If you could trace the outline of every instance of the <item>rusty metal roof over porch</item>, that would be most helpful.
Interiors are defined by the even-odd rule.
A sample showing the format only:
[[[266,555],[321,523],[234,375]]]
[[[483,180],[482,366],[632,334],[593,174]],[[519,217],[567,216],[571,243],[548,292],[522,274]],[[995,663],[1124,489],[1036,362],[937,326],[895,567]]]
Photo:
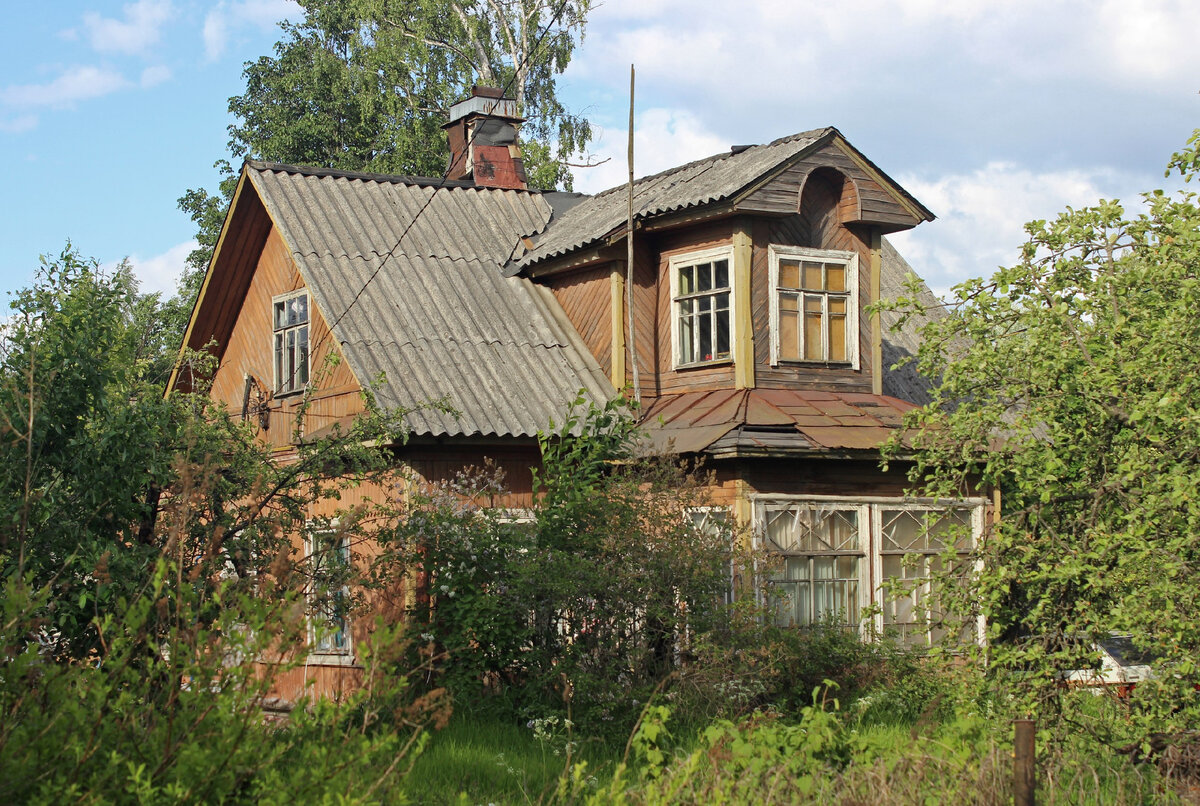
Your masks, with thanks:
[[[654,453],[767,454],[781,452],[848,452],[877,451],[902,425],[903,415],[915,405],[886,395],[779,389],[743,389],[690,392],[659,397],[643,412],[644,451]]]

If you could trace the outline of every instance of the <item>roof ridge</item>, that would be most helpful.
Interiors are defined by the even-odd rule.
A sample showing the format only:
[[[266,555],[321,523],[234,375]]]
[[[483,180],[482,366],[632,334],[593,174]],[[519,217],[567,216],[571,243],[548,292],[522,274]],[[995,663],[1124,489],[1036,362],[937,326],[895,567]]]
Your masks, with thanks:
[[[312,166],[305,166],[267,161],[246,159],[243,165],[258,171],[271,171],[308,176],[353,179],[383,183],[413,186],[452,189],[457,188],[481,191],[496,190],[509,190],[541,195],[544,191],[537,189],[516,189],[483,187],[476,185],[473,181],[459,180],[450,180],[441,178],[365,172]]]
[[[644,182],[662,178],[671,174],[681,173],[686,169],[694,167],[707,162],[713,162],[741,155],[762,148],[775,146],[802,138],[812,137],[817,138],[831,132],[837,132],[836,127],[827,126],[816,129],[790,134],[780,137],[767,143],[756,144],[735,153],[731,150],[727,150],[680,165],[674,166],[655,173],[643,176],[634,180],[635,187]],[[623,183],[591,195],[591,198],[599,198],[628,187],[628,183]]]

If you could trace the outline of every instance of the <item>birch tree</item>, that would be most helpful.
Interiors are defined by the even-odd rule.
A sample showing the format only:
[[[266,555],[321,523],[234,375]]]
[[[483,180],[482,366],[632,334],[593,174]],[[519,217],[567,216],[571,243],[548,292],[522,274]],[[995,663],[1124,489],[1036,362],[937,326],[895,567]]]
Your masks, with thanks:
[[[473,83],[501,87],[517,100],[526,122],[522,130],[523,154],[531,188],[571,188],[570,160],[582,158],[593,133],[586,119],[569,111],[557,96],[557,81],[582,40],[591,0],[300,0],[306,16],[300,23],[281,23],[282,35],[273,54],[245,64],[246,92],[230,99],[229,158],[216,163],[224,178],[218,193],[192,188],[178,202],[198,225],[198,248],[189,257],[189,271],[181,287],[181,298],[194,294],[211,255],[234,184],[234,164],[246,157],[287,163],[359,171],[440,177],[448,165],[448,144],[442,128],[452,104],[468,96]]]

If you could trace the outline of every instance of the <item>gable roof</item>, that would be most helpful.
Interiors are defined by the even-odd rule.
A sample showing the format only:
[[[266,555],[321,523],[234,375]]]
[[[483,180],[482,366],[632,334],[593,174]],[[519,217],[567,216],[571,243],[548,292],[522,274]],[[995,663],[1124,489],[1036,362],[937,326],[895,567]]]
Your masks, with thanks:
[[[585,398],[599,403],[616,393],[548,291],[523,278],[503,278],[498,268],[523,246],[518,235],[540,231],[551,217],[551,208],[538,193],[478,188],[450,182],[442,188],[427,180],[358,174],[248,161],[243,170],[292,254],[297,267],[357,379],[365,386],[383,378],[374,395],[384,408],[416,409],[405,418],[413,433],[437,436],[534,436],[553,420],[561,421],[582,388]],[[454,413],[427,407],[443,400]]]
[[[901,198],[926,220],[932,220],[933,214],[850,145],[836,128],[826,127],[783,137],[763,145],[741,147],[635,180],[633,205],[635,221],[733,199],[805,154],[836,140],[884,182],[895,196]],[[544,232],[532,238],[533,244],[528,253],[514,258],[505,270],[507,274],[514,275],[531,266],[594,244],[626,226],[628,218],[628,197],[625,185],[620,185],[585,199],[554,221]]]

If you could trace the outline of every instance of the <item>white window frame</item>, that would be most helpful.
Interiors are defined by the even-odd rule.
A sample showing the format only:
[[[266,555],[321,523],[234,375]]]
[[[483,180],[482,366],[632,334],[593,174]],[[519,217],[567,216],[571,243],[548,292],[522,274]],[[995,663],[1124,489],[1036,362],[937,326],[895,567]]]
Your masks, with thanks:
[[[272,329],[271,346],[271,355],[273,378],[273,394],[278,397],[305,391],[311,379],[311,346],[312,300],[306,288],[284,294],[273,296],[270,313]],[[305,346],[303,373],[295,370],[290,378],[283,378],[276,343],[279,338],[283,337],[285,354],[288,349],[286,345],[288,334],[296,333],[298,338],[303,331]],[[290,325],[277,326],[276,309],[279,304],[284,304],[302,297],[306,299],[305,309],[306,315],[305,321]]]
[[[308,657],[310,663],[329,665],[354,665],[352,629],[352,621],[347,614],[341,629],[344,639],[343,647],[328,646],[323,643],[336,633],[327,632],[324,637],[318,636],[319,627],[331,627],[332,618],[318,616],[313,605],[316,595],[314,574],[305,587]],[[348,565],[354,563],[348,534],[338,532],[336,522],[316,529],[311,523],[304,533],[305,564],[311,568],[317,552],[324,549],[318,546],[317,540],[323,536],[338,535],[340,543],[336,550],[344,553],[345,561]],[[344,584],[338,593],[348,602],[350,598],[350,589]],[[323,624],[318,624],[318,618],[323,618]]]
[[[768,248],[769,278],[770,362],[773,367],[783,363],[790,365],[809,365],[848,366],[855,370],[860,369],[859,332],[859,260],[857,252],[838,250],[824,250],[787,245],[771,244]],[[846,292],[809,292],[813,295],[821,294],[823,302],[822,312],[823,322],[828,320],[828,300],[831,294],[838,295],[844,294],[848,297],[847,312],[847,361],[801,359],[780,359],[780,295],[779,278],[781,258],[818,260],[824,262],[843,262],[846,267]],[[804,329],[803,292],[800,296],[799,336],[803,340]],[[823,353],[828,356],[828,345],[824,345]],[[802,340],[800,355],[804,355]]]
[[[970,509],[971,547],[957,553],[966,557],[976,548],[983,532],[985,503],[982,499],[971,499],[940,502],[927,500],[894,499],[874,504],[874,514],[875,520],[872,525],[872,539],[877,541],[872,558],[875,587],[878,592],[879,611],[875,616],[875,630],[882,636],[890,627],[885,623],[883,586],[885,578],[883,568],[884,556],[921,557],[922,570],[927,574],[929,557],[942,557],[945,551],[921,550],[886,550],[883,545],[883,510],[901,510],[909,512],[938,512],[956,508]],[[930,589],[927,576],[926,581],[919,583],[913,591],[902,595],[929,595]],[[984,636],[984,624],[981,616],[975,624],[975,641],[982,643]],[[926,647],[933,646],[932,625],[927,622],[922,645]],[[931,615],[927,602],[924,607],[926,619]],[[981,569],[977,561],[973,567],[974,572]]]
[[[977,547],[983,533],[987,499],[979,497],[949,500],[871,496],[854,497],[847,496],[758,494],[750,496],[753,515],[753,540],[756,548],[766,549],[765,516],[768,510],[800,505],[824,505],[841,509],[853,509],[858,511],[862,553],[859,574],[860,619],[858,627],[860,635],[884,635],[884,597],[888,595],[884,589],[883,556],[882,513],[885,509],[928,512],[956,508],[969,509],[973,545]],[[975,641],[983,643],[985,625],[981,615],[975,625]],[[930,635],[927,629],[924,646],[930,645]],[[796,551],[808,557],[811,552]],[[977,572],[980,567],[977,561],[973,568]],[[922,552],[904,552],[917,555]]]
[[[732,245],[728,245],[673,255],[668,260],[671,299],[670,305],[672,358],[673,369],[732,364],[737,353],[737,335],[734,318],[737,306]],[[678,272],[679,268],[701,263],[713,262],[717,260],[726,260],[728,269],[729,317],[729,357],[686,362],[682,361],[680,346],[680,296]],[[688,299],[725,292],[721,290],[686,295]],[[714,331],[713,337],[715,345],[716,336]]]
[[[727,571],[727,589],[725,595],[725,604],[732,605],[735,601],[735,592],[736,572],[733,551],[736,547],[737,539],[734,515],[730,507],[709,505],[708,506],[686,507],[684,512],[691,522],[693,527],[699,530],[704,530],[710,528],[710,524],[720,523],[715,528],[726,528],[730,530],[731,544],[729,548],[731,552],[729,564]]]
[[[858,559],[858,622],[844,625],[848,627],[856,627],[861,635],[866,624],[866,614],[871,603],[871,581],[872,563],[869,512],[869,506],[851,498],[773,496],[760,499],[760,505],[754,506],[755,522],[755,540],[758,546],[771,550],[766,544],[766,516],[769,511],[776,511],[799,506],[815,506],[856,513],[859,544],[858,550],[798,550],[778,552],[777,557],[854,557]],[[810,585],[817,580],[810,575],[809,580]]]

